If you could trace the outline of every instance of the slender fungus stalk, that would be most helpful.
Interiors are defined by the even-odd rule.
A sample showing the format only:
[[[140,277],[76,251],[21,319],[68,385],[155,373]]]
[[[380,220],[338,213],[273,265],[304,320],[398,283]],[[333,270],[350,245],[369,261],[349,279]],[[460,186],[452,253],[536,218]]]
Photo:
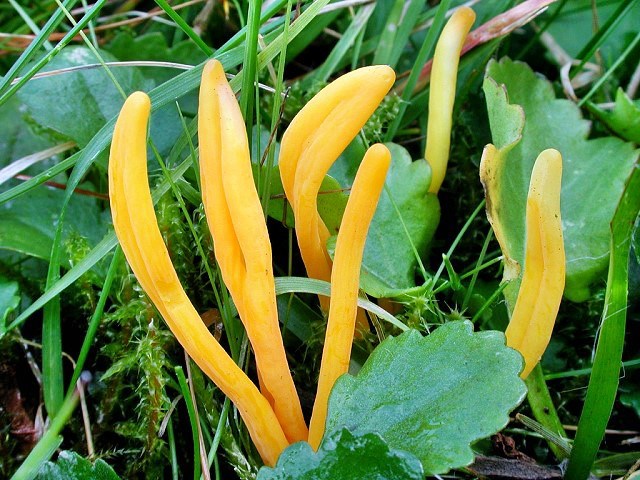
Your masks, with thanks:
[[[281,178],[286,195],[294,211],[297,238],[302,257],[309,277],[329,281],[331,277],[331,261],[325,245],[331,234],[317,212],[317,196],[322,182],[332,164],[355,137],[390,89],[395,79],[395,74],[389,66],[373,66],[358,69],[342,76],[323,89],[297,114],[282,138],[279,160]],[[325,312],[328,306],[328,299],[320,297],[321,304]]]
[[[205,326],[183,289],[171,261],[157,224],[147,178],[146,141],[147,125],[150,109],[150,101],[146,94],[137,91],[129,97],[123,107],[115,127],[109,162],[109,191],[114,227],[125,255],[140,284],[157,308],[180,343],[199,366],[236,405],[264,462],[269,465],[274,465],[279,455],[288,444],[286,437],[270,404],[241,369],[233,361]]]
[[[356,317],[361,263],[369,225],[375,212],[380,194],[384,184],[391,157],[387,148],[381,144],[375,144],[368,150],[357,172],[338,235],[331,278],[331,301],[322,357],[318,387],[310,425],[309,442],[316,451],[324,434],[329,394],[337,378],[348,371]]]
[[[537,158],[532,173],[526,207],[526,247],[523,276],[514,310],[506,332],[507,345],[519,351],[525,359],[525,367],[520,377],[526,378],[539,361],[549,342],[564,290],[565,278],[565,255],[560,214],[560,201],[562,166],[561,154],[555,150],[549,149],[542,152]]]
[[[290,372],[279,327],[272,262],[271,246],[261,205],[252,176],[250,156],[245,127],[237,100],[227,81],[221,64],[213,59],[204,67],[200,92],[199,127],[201,173],[204,208],[214,241],[216,255],[227,259],[219,264],[225,279],[230,277],[233,287],[231,291],[255,353],[263,393],[271,403],[289,442],[306,440],[308,433],[297,393]],[[224,272],[227,267],[231,269],[230,273]]]
[[[470,8],[462,6],[456,10],[445,26],[437,43],[434,56],[430,83],[428,124],[425,157],[432,169],[432,178],[429,192],[436,194],[439,190],[444,180],[449,156],[452,115],[455,98],[457,75],[460,53],[466,37],[475,21],[475,13]]]

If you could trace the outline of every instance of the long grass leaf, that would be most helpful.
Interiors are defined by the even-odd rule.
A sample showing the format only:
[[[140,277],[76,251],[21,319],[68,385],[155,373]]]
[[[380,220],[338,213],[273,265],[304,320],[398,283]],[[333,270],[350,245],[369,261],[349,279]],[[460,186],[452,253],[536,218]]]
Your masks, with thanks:
[[[42,338],[42,370],[44,402],[50,419],[56,416],[63,402],[63,382],[61,316],[61,307],[60,300],[57,295],[52,301],[46,304],[43,311]],[[51,253],[46,284],[46,289],[51,288],[60,278],[60,259],[64,216],[62,213],[58,220]]]
[[[0,98],[0,105],[5,102],[1,100],[5,97],[4,93],[7,88],[18,75],[22,68],[33,59],[38,51],[48,40],[49,35],[53,32],[64,18],[64,12],[57,8],[54,13],[44,25],[40,32],[27,48],[13,64],[7,73],[0,81],[0,94],[4,94]],[[77,2],[77,0],[66,0],[64,4],[66,8],[72,8]]]
[[[0,98],[0,107],[31,78],[40,70],[71,41],[76,37],[79,33],[99,12],[107,0],[97,0],[93,6],[85,15],[60,41],[56,46],[33,65],[17,82],[13,83],[16,75],[12,72],[13,68],[5,76],[0,84],[0,93],[4,92]],[[65,17],[64,9],[59,8],[54,15],[54,17],[60,16]],[[64,2],[62,5],[68,10],[68,6],[73,6],[77,0]],[[31,45],[14,65],[15,67],[30,49]],[[46,32],[46,25],[42,32]],[[10,85],[8,89],[5,88]]]
[[[626,183],[625,188],[611,223],[610,259],[604,307],[591,375],[584,404],[565,477],[568,480],[584,480],[588,478],[612,411],[618,388],[624,342],[628,298],[629,258],[631,243],[631,234],[640,210],[640,165],[636,164],[632,173]]]
[[[188,24],[167,2],[166,0],[154,0],[157,5],[166,13],[187,36],[196,44],[205,55],[210,56],[212,55],[213,51],[202,39]]]
[[[254,86],[257,79],[257,61],[258,39],[260,24],[260,12],[262,4],[262,0],[254,0],[249,2],[249,6],[247,20],[247,37],[245,43],[245,49],[243,63],[243,78],[239,105],[246,124],[248,133],[250,139],[253,126],[253,112]]]
[[[331,75],[336,69],[339,63],[354,44],[358,36],[365,28],[372,13],[375,8],[375,4],[371,4],[362,6],[354,17],[350,25],[344,32],[340,39],[336,44],[323,64],[317,70],[314,75],[316,79],[326,82]]]
[[[331,292],[331,287],[329,283],[321,280],[313,279],[302,277],[277,277],[275,280],[275,287],[276,295],[280,295],[290,293],[309,293],[319,295],[330,296]],[[367,310],[395,326],[404,332],[409,328],[384,309],[365,298],[358,298],[358,306]]]
[[[48,290],[19,315],[7,328],[7,332],[20,325],[35,312],[40,309],[81,277],[106,256],[117,244],[117,239],[114,232],[109,232],[90,253],[75,265]],[[168,180],[163,180],[156,188],[153,193],[153,200],[156,204],[160,197],[166,193],[170,188]],[[187,159],[178,166],[172,173],[171,178],[175,181],[183,175],[191,165],[191,160]],[[6,332],[0,332],[1,339]]]
[[[415,87],[419,79],[423,66],[432,55],[440,32],[444,26],[446,13],[449,7],[451,0],[445,0],[440,3],[433,22],[425,38],[419,51],[402,94],[402,101],[399,106],[399,110],[393,121],[390,125],[385,136],[385,141],[391,141],[395,135],[401,123]]]

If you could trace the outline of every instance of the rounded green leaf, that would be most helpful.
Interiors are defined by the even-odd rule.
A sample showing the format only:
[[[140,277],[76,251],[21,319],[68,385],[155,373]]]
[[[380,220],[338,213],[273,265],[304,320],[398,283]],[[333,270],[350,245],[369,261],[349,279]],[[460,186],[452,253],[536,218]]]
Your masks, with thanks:
[[[335,480],[339,479],[362,480],[419,480],[424,477],[420,461],[408,452],[391,449],[380,436],[373,433],[355,436],[345,428],[325,437],[316,454],[308,443],[300,442],[293,444],[282,453],[275,468],[264,467],[258,472],[257,480]]]
[[[440,327],[426,338],[414,329],[394,338],[390,337],[377,347],[356,377],[345,375],[338,379],[330,396],[326,431],[331,432],[345,427],[357,435],[373,432],[379,433],[391,448],[410,452],[420,459],[426,473],[437,474],[470,464],[475,459],[470,444],[498,431],[508,423],[508,413],[521,402],[527,390],[519,376],[522,366],[521,355],[506,346],[502,332],[490,331],[474,333],[471,322],[450,322]]]

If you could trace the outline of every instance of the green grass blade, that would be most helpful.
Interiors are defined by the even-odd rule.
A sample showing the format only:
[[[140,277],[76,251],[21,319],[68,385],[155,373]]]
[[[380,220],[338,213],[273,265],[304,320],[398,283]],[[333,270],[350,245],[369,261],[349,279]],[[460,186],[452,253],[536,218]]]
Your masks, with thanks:
[[[90,349],[103,316],[105,306],[110,294],[112,285],[122,258],[122,250],[118,247],[114,254],[107,272],[104,283],[96,307],[92,316],[76,362],[68,390],[67,395],[71,394],[82,372]]]
[[[336,44],[325,61],[314,74],[315,78],[325,83],[336,69],[339,63],[345,56],[356,40],[356,39],[364,29],[375,7],[375,4],[371,4],[362,6],[354,17],[350,25],[344,32],[340,39]]]
[[[109,232],[91,252],[79,262],[75,265],[58,281],[48,290],[19,315],[7,328],[8,331],[20,325],[35,312],[41,308],[71,285],[100,261],[116,246],[118,242],[114,232]],[[153,193],[153,200],[155,204],[170,188],[169,182],[165,179],[156,188]],[[178,166],[172,173],[172,178],[174,182],[179,178],[188,170],[191,165],[191,159],[187,159]],[[6,332],[0,332],[1,339]]]
[[[200,49],[205,55],[210,56],[212,55],[213,51],[202,39],[175,10],[168,4],[166,0],[154,0],[155,2],[176,24]]]
[[[240,109],[243,115],[250,140],[252,136],[251,133],[253,125],[254,87],[257,80],[257,61],[258,37],[260,26],[260,12],[262,4],[262,0],[253,0],[249,2],[247,22],[247,38],[245,42],[245,49],[243,63],[243,78],[240,99]]]
[[[590,99],[609,78],[614,73],[617,68],[625,62],[627,58],[638,44],[640,41],[640,32],[638,32],[632,41],[620,56],[611,66],[603,76],[597,81],[586,95],[579,101],[578,106],[581,107]]]
[[[422,69],[428,58],[432,56],[439,34],[443,27],[445,22],[445,16],[450,4],[451,0],[444,0],[440,4],[436,12],[433,23],[428,32],[419,51],[402,94],[402,101],[399,106],[399,110],[393,121],[390,125],[385,136],[385,141],[392,141],[392,140],[401,124],[405,112],[409,104],[415,87],[419,78]]]
[[[53,419],[48,429],[18,469],[11,478],[11,480],[30,480],[34,478],[42,466],[55,452],[63,441],[60,433],[69,420],[79,401],[79,395],[76,389],[71,394],[66,397],[58,413]]]
[[[200,446],[198,426],[198,422],[194,405],[192,401],[190,390],[185,376],[182,367],[176,365],[175,370],[177,376],[181,393],[185,402],[191,427],[193,446],[193,464],[194,474],[193,479],[198,480],[200,477],[201,472],[200,453]]]
[[[557,413],[556,409],[545,381],[541,365],[537,364],[525,381],[528,390],[527,399],[534,416],[538,422],[548,430],[559,437],[566,438],[566,433]],[[567,458],[567,452],[552,441],[547,440],[549,446],[558,460],[563,460]]]
[[[396,34],[404,6],[404,0],[395,0],[394,4],[387,19],[384,29],[380,35],[378,44],[374,54],[373,63],[374,65],[381,64],[388,64],[391,57]]]
[[[301,277],[277,277],[275,280],[275,290],[277,295],[292,293],[309,293],[319,295],[330,296],[331,292],[331,285],[327,282],[320,280]],[[385,310],[367,299],[358,297],[358,306],[367,310],[395,326],[403,331],[408,330],[408,327],[401,322],[396,318]]]
[[[565,477],[568,480],[584,480],[588,478],[612,411],[618,387],[624,341],[628,295],[629,257],[632,229],[640,211],[640,165],[636,165],[626,184],[611,224],[611,244],[610,259],[604,307],[591,375],[584,404]]]
[[[18,81],[11,85],[12,81],[15,77],[15,72],[12,77],[13,66],[0,84],[0,93],[4,92],[0,98],[0,107],[32,77],[40,70],[58,53],[81,32],[84,27],[97,15],[104,4],[107,0],[97,0],[93,6],[77,24],[73,26],[70,30],[54,48],[34,64]],[[68,10],[68,5],[73,6],[77,0],[64,2],[62,5]],[[54,15],[65,16],[65,9],[59,8]],[[17,66],[24,55],[23,54],[13,67]],[[24,53],[29,52],[30,46]],[[43,33],[47,30],[44,28]],[[8,89],[5,88],[10,85]]]
[[[63,402],[63,387],[64,383],[62,359],[61,314],[60,298],[57,296],[46,304],[43,311],[42,338],[42,363],[43,395],[48,415],[51,419],[56,416]],[[63,218],[65,214],[61,213],[54,237],[47,276],[46,289],[50,289],[60,278],[60,260]]]
[[[37,36],[42,35],[41,30],[25,10],[14,0],[8,0],[11,5],[19,15],[23,19],[25,23],[33,33]],[[52,50],[53,46],[46,38],[48,37],[44,36],[45,40],[43,43],[44,47],[48,50]]]
[[[0,81],[0,94],[3,94],[0,100],[5,97],[4,93],[7,88],[18,75],[20,71],[26,64],[32,60],[38,51],[48,39],[49,35],[53,32],[64,18],[64,13],[60,9],[56,9],[52,16],[48,20],[34,40],[30,44],[11,67],[4,77]],[[67,9],[72,8],[77,2],[77,0],[67,0],[63,3]],[[5,101],[0,101],[1,105]]]
[[[582,69],[588,60],[592,58],[595,53],[615,30],[615,29],[619,22],[625,18],[628,12],[637,2],[637,0],[631,0],[627,2],[621,2],[615,11],[605,23],[576,56],[577,59],[581,59],[580,64],[571,73],[570,78],[574,78]]]
[[[25,193],[27,193],[34,188],[52,179],[63,172],[74,166],[79,157],[79,152],[72,155],[63,161],[45,171],[14,187],[4,192],[0,193],[0,205],[1,205]]]
[[[425,3],[423,0],[412,0],[406,8],[400,23],[392,45],[391,55],[388,61],[388,65],[395,69],[405,47],[409,43],[409,39],[415,25],[420,16],[420,13]]]

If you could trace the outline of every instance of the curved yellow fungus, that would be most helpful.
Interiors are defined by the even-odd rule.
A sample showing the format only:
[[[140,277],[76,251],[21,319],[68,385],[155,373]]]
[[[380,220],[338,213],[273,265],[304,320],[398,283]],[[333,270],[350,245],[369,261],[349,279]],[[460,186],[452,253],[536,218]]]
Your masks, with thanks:
[[[358,133],[375,110],[395,81],[395,74],[390,67],[382,65],[361,68],[341,76],[319,92],[295,117],[282,138],[279,160],[280,173],[285,193],[294,211],[297,239],[308,277],[328,281],[331,277],[331,260],[325,247],[330,233],[317,212],[317,196],[322,182],[330,167]],[[322,309],[327,310],[328,299],[321,297]]]
[[[200,162],[204,208],[213,238],[216,257],[225,258],[219,265],[225,280],[230,279],[231,291],[254,351],[263,393],[270,401],[289,442],[306,440],[308,433],[297,394],[288,365],[279,326],[272,267],[271,246],[263,213],[252,175],[249,147],[244,123],[237,100],[227,81],[221,64],[215,59],[207,63],[203,71],[200,93],[199,122]]]
[[[425,157],[432,169],[432,176],[429,192],[434,193],[438,192],[444,180],[449,156],[452,115],[455,98],[458,64],[462,46],[475,20],[475,13],[469,8],[464,6],[457,9],[444,27],[436,46],[431,74],[429,100],[429,108]]]
[[[542,152],[537,158],[532,173],[526,207],[526,248],[523,275],[516,303],[506,333],[507,345],[519,351],[525,359],[525,367],[521,375],[522,379],[526,378],[539,361],[549,342],[563,294],[565,282],[565,255],[560,212],[560,201],[562,166],[562,159],[559,152],[551,148]]]
[[[350,194],[337,239],[331,282],[331,300],[317,392],[310,424],[309,442],[313,448],[317,449],[324,433],[329,393],[338,377],[348,371],[356,317],[361,263],[368,229],[376,209],[379,197],[384,185],[391,158],[389,150],[383,144],[375,144],[368,150],[359,168]]]
[[[140,91],[129,96],[123,107],[115,127],[109,161],[109,191],[114,227],[125,255],[140,284],[157,308],[182,346],[199,366],[236,405],[246,424],[252,439],[266,464],[274,465],[280,453],[288,444],[286,437],[270,404],[241,369],[233,361],[205,326],[183,289],[171,261],[157,224],[147,177],[146,136],[150,105],[148,96]]]

